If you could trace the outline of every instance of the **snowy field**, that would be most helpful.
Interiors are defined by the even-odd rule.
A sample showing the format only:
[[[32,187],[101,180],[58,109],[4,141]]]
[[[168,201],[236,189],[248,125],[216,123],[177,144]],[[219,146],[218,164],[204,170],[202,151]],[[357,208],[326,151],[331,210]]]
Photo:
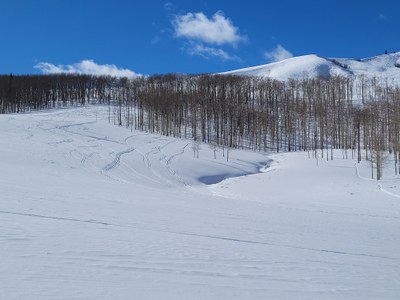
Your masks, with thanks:
[[[390,176],[392,169],[388,167],[380,184],[370,179],[369,164],[361,163],[357,174],[353,159],[344,160],[340,151],[336,152],[336,159],[332,161],[309,159],[307,152],[269,155],[243,151],[230,151],[228,163],[220,148],[214,160],[214,150],[208,145],[200,145],[199,158],[195,158],[192,142],[121,128],[108,123],[106,108],[93,106],[14,115],[0,115],[0,299],[297,299],[400,299],[400,179]]]

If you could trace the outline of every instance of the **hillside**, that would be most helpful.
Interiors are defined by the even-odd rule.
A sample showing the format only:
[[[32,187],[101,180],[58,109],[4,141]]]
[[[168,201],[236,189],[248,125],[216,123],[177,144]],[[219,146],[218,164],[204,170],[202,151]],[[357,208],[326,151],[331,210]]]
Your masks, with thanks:
[[[371,166],[367,162],[359,164],[357,173],[350,153],[336,151],[334,160],[308,158],[308,152],[275,154],[230,150],[228,162],[226,150],[185,140],[131,130],[108,123],[108,108],[101,106],[51,110],[34,113],[0,115],[0,198],[0,249],[2,278],[0,284],[0,299],[296,299],[400,299],[400,257],[399,253],[400,185],[391,168],[385,169],[380,185],[369,179]]]
[[[278,62],[257,66],[225,72],[220,74],[229,74],[251,76],[267,77],[283,81],[290,79],[301,79],[306,77],[310,78],[319,77],[328,77],[336,75],[347,76],[358,76],[362,75],[369,77],[387,78],[390,81],[400,81],[400,52],[395,53],[386,54],[364,59],[338,58],[327,58],[316,55],[306,55],[287,59]]]

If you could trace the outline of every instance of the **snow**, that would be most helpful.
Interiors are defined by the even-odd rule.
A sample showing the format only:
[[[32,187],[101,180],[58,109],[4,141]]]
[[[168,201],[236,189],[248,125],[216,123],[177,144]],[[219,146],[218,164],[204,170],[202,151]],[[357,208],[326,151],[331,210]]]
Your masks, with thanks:
[[[295,79],[297,80],[305,78],[326,77],[337,75],[350,77],[351,76],[359,76],[363,75],[369,78],[376,77],[382,79],[388,79],[389,81],[398,82],[400,79],[400,52],[395,53],[386,54],[364,59],[340,58],[327,58],[316,55],[307,55],[289,58],[278,62],[252,67],[221,73],[226,74],[250,76],[267,77],[282,81],[286,81],[290,79]]]
[[[24,114],[0,115],[0,246],[0,299],[400,299],[400,257],[398,249],[400,240],[400,182],[388,165],[380,184],[370,178],[369,164],[363,162],[355,167],[353,158],[343,159],[341,151],[336,152],[334,161],[309,158],[307,152],[266,154],[231,149],[228,161],[219,148],[214,159],[214,148],[200,143],[199,158],[195,157],[192,142],[118,127],[107,122],[107,107],[93,106]]]

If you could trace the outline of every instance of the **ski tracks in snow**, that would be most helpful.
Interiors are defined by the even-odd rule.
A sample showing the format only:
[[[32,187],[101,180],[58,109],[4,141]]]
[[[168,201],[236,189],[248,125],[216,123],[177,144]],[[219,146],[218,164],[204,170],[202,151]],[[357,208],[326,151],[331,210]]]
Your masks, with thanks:
[[[379,190],[380,191],[392,197],[399,198],[400,198],[400,195],[397,194],[389,191],[384,188],[381,183],[377,183],[377,187]],[[356,163],[354,163],[355,169],[356,169],[356,173],[357,177],[365,181],[376,181],[373,179],[364,177],[359,174],[358,164]]]
[[[96,172],[109,179],[127,183],[143,180],[160,186],[175,187],[189,187],[189,185],[179,173],[179,162],[178,157],[184,156],[190,143],[180,140],[141,132],[123,136],[124,132],[119,137],[109,136],[107,127],[103,130],[98,131],[97,124],[104,126],[96,120],[83,122],[75,119],[75,115],[69,114],[57,121],[47,117],[38,119],[34,115],[32,128],[40,129],[49,135],[49,147],[56,147],[62,151],[67,150],[70,158],[65,167],[76,168],[80,166],[90,172]],[[144,165],[139,165],[140,160]],[[54,150],[50,149],[50,153]]]
[[[179,177],[175,169],[172,168],[171,163],[173,159],[185,153],[185,150],[189,144],[189,143],[182,147],[181,151],[177,153],[170,155],[165,154],[164,151],[167,147],[177,142],[177,140],[167,140],[167,142],[160,146],[152,146],[150,150],[142,151],[135,147],[135,153],[139,154],[144,165],[147,170],[150,174],[154,181],[158,182],[160,184],[170,186],[187,186],[183,179]],[[126,143],[132,138],[138,136],[136,135],[125,138]],[[151,145],[155,142],[152,140],[144,144],[147,145]],[[160,137],[156,139],[162,140],[164,138]]]
[[[104,173],[110,172],[112,170],[119,166],[121,162],[121,157],[126,154],[133,152],[136,149],[132,147],[117,153],[115,156],[114,160],[112,161],[103,168],[101,172]]]

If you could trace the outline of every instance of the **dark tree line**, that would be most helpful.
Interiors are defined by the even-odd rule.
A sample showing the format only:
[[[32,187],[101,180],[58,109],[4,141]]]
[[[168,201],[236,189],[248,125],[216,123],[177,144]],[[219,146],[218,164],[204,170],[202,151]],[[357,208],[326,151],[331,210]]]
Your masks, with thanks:
[[[108,104],[110,109],[109,120],[120,126],[182,138],[187,138],[221,147],[250,149],[256,151],[312,151],[315,156],[317,151],[327,159],[333,159],[333,149],[343,149],[345,157],[349,154],[358,159],[365,158],[373,163],[378,180],[382,175],[382,167],[386,153],[392,153],[395,164],[395,172],[399,174],[398,162],[400,158],[400,88],[379,79],[333,77],[297,80],[282,82],[270,79],[220,75],[201,75],[197,76],[167,74],[133,79],[79,75],[0,76],[0,113],[21,112],[64,106],[83,105],[93,103]]]
[[[11,113],[45,109],[64,106],[83,105],[94,102],[97,103],[105,103],[108,101],[116,99],[120,96],[121,83],[124,79],[102,76],[99,77],[87,75],[25,75],[27,76],[0,75],[0,113]]]

